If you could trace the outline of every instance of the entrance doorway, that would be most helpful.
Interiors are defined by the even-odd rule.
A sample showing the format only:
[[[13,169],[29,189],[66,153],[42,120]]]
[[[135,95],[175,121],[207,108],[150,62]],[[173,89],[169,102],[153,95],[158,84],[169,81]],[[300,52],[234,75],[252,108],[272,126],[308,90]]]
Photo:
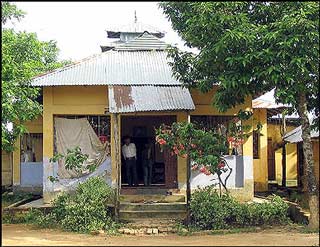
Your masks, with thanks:
[[[177,160],[176,156],[171,156],[169,151],[165,150],[161,152],[159,145],[155,143],[155,128],[159,128],[162,123],[170,125],[176,120],[176,116],[164,115],[166,116],[121,116],[121,146],[125,145],[122,137],[129,136],[132,142],[135,143],[137,151],[137,159],[136,163],[137,167],[138,186],[144,186],[143,154],[142,153],[145,148],[145,144],[149,142],[153,151],[151,181],[151,187],[177,188]],[[122,188],[129,187],[126,174],[125,162],[121,154],[121,178]]]

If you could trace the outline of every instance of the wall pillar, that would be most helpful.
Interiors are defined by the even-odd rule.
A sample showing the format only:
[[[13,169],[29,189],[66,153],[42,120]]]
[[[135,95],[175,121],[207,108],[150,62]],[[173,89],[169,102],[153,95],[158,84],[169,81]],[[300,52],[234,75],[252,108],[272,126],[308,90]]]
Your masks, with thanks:
[[[13,186],[19,186],[20,184],[20,167],[21,163],[20,142],[20,137],[18,137],[15,143],[14,150],[12,154],[12,164],[13,182]]]
[[[43,197],[44,203],[48,203],[52,200],[54,196],[54,192],[49,190],[52,190],[52,182],[48,181],[48,176],[53,175],[53,165],[49,163],[49,159],[54,156],[54,128],[52,108],[53,106],[53,92],[52,94],[53,88],[51,87],[44,87],[43,92]]]
[[[177,158],[177,172],[178,188],[182,191],[186,191],[186,189],[187,183],[186,185],[187,179],[187,159],[179,156]],[[177,115],[177,122],[187,122],[188,120],[188,116],[187,112],[179,112]]]
[[[244,175],[244,182],[243,195],[241,200],[244,201],[249,201],[253,199],[254,193],[254,187],[253,166],[253,135],[251,134],[245,141],[243,145],[243,155]],[[242,124],[251,126],[251,127],[248,131],[248,133],[252,132],[254,127],[253,124],[253,119],[251,118],[248,120],[243,122]],[[247,109],[245,110],[251,110],[251,108]]]
[[[120,175],[119,179],[121,180],[121,116],[118,114],[111,114],[110,118],[111,124],[111,162],[112,170],[111,174],[112,182],[112,186],[116,188],[118,185],[118,181],[117,179]],[[118,148],[116,148],[116,145],[118,145]],[[121,186],[121,182],[120,180],[120,184]]]
[[[254,159],[254,190],[257,191],[267,191],[268,189],[268,143],[267,120],[267,109],[257,109],[255,110],[254,111],[254,123],[253,121],[254,126],[252,127],[256,128],[257,123],[260,122],[262,126],[262,129],[260,130],[259,143],[259,157],[258,159]]]

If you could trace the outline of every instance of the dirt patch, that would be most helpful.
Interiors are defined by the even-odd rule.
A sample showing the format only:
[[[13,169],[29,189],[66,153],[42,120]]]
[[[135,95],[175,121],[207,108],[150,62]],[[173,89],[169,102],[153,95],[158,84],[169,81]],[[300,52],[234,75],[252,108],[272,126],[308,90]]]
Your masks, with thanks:
[[[186,236],[171,235],[163,236],[129,236],[125,235],[117,236],[107,236],[101,235],[95,236],[65,232],[49,229],[36,229],[30,226],[24,225],[10,225],[4,224],[2,227],[2,244],[12,246],[16,245],[25,246],[109,246],[131,246],[136,243],[142,246],[150,246],[154,245],[159,246],[224,246],[255,246],[264,245],[275,246],[279,245],[296,246],[319,246],[319,234],[305,234],[286,230],[282,228],[270,229],[254,233],[239,233],[223,235]]]

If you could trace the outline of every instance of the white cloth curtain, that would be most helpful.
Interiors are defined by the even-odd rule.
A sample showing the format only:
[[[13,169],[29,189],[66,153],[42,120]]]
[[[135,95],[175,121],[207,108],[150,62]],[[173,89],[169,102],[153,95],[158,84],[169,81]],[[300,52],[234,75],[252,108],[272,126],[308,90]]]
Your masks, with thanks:
[[[85,167],[89,164],[97,164],[98,166],[102,164],[110,154],[109,142],[102,144],[95,132],[86,118],[74,119],[61,118],[55,117],[55,124],[56,144],[57,152],[66,155],[67,153],[67,149],[72,149],[78,146],[81,148],[82,153],[89,155],[88,161],[84,162],[83,167]],[[63,159],[59,161],[57,174],[59,178],[65,179],[74,178],[78,178],[89,174],[89,170],[85,170],[81,172],[77,172],[73,170],[67,170],[64,163]]]

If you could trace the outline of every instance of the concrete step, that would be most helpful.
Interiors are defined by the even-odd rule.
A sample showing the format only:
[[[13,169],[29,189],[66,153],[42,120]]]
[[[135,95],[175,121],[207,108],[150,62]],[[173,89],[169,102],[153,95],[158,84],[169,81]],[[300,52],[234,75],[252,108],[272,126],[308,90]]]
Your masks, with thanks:
[[[170,211],[158,210],[150,210],[146,211],[134,210],[120,210],[120,219],[122,220],[126,220],[133,221],[136,219],[140,219],[144,218],[153,219],[184,219],[186,216],[186,211],[184,210],[174,210]]]
[[[170,190],[166,188],[150,187],[129,187],[127,188],[122,188],[120,194],[123,195],[158,195],[166,195],[169,190],[170,192]]]
[[[120,198],[120,203],[123,202],[141,203],[146,202],[162,203],[179,202],[185,202],[185,196],[183,195],[178,194],[174,195],[163,195],[155,194],[151,195],[145,194],[140,194],[138,195],[120,195],[119,200]]]
[[[182,202],[166,203],[137,203],[121,202],[120,205],[120,211],[131,211],[129,210],[136,211],[149,211],[156,210],[169,211],[182,210],[186,210],[186,203]]]
[[[178,222],[180,222],[180,220],[174,219],[162,219],[142,218],[132,218],[129,220],[125,221],[126,225],[124,227],[133,229],[150,228],[169,227],[174,228],[176,227]]]

